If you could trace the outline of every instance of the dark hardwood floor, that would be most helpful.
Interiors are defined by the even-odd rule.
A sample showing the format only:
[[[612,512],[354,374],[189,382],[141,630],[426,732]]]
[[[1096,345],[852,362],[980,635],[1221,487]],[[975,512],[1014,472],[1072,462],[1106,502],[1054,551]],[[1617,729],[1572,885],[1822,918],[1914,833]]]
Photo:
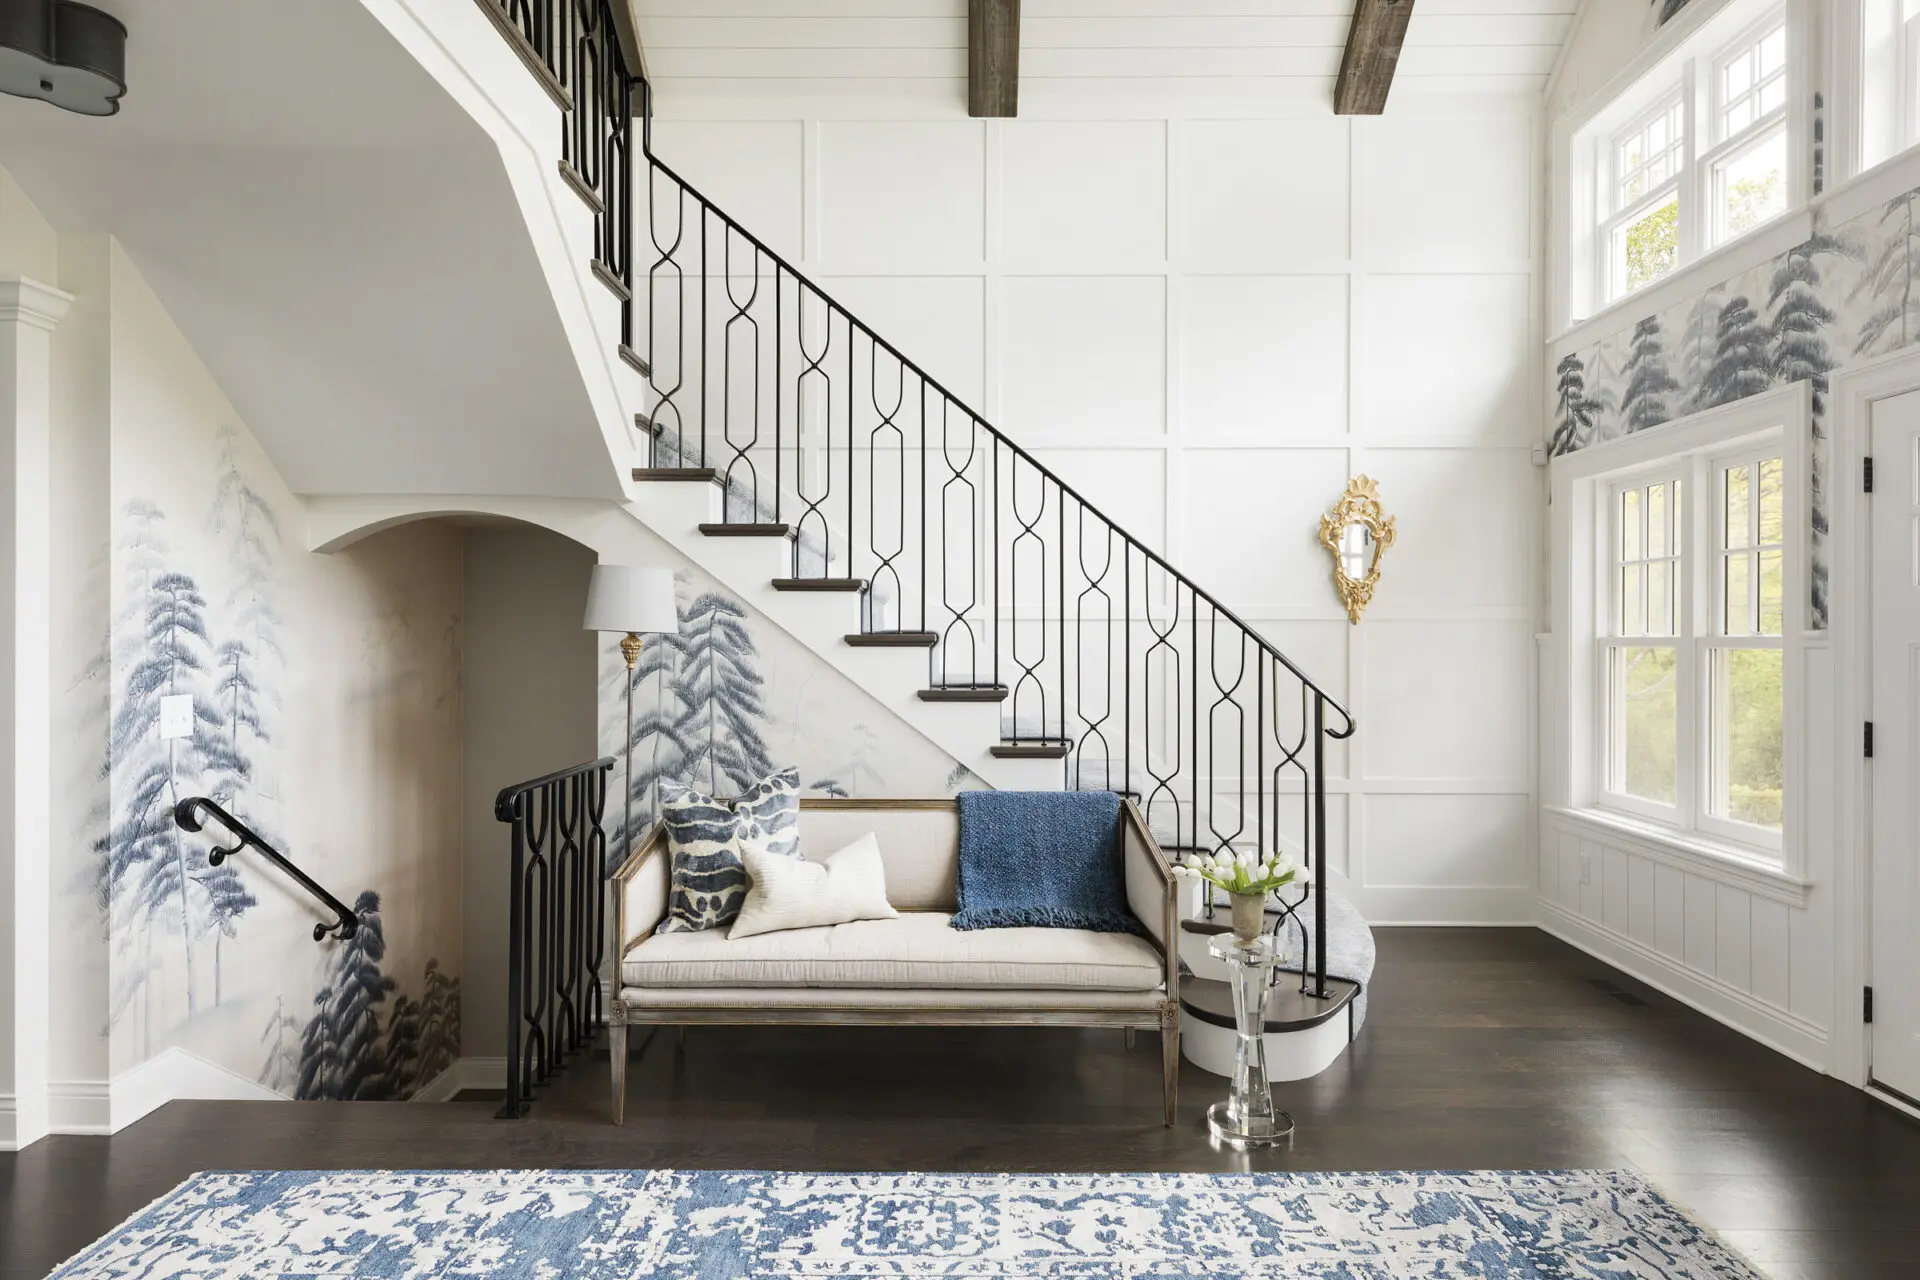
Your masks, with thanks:
[[[1210,1148],[1200,1116],[1223,1082],[1187,1066],[1177,1129],[1160,1126],[1159,1047],[1144,1036],[1130,1053],[1117,1032],[834,1029],[694,1029],[681,1050],[665,1031],[633,1060],[626,1127],[607,1123],[605,1052],[576,1062],[524,1122],[495,1122],[489,1102],[434,1104],[173,1103],[113,1138],[53,1138],[0,1160],[0,1280],[34,1279],[194,1171],[221,1168],[484,1167],[689,1167],[866,1170],[1283,1170],[1634,1168],[1772,1276],[1862,1279],[1920,1274],[1920,1124],[1766,1050],[1535,930],[1382,930],[1370,1019],[1352,1053],[1320,1077],[1276,1090],[1300,1125],[1292,1151],[1243,1157]]]

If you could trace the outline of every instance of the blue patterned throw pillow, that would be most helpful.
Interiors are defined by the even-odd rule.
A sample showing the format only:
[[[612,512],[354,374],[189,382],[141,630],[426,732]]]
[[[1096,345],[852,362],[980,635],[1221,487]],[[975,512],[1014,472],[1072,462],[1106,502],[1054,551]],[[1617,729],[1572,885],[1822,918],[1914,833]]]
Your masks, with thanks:
[[[799,771],[788,767],[761,780],[734,801],[718,800],[677,782],[661,781],[661,801],[671,860],[671,883],[667,918],[660,924],[660,932],[699,931],[727,925],[738,915],[749,884],[741,855],[748,847],[790,857],[798,857]]]

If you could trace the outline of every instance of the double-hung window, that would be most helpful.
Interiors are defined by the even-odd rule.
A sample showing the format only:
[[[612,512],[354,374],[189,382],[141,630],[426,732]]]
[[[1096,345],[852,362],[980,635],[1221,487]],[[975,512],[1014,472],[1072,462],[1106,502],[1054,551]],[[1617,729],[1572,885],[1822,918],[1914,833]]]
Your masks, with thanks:
[[[1746,32],[1712,60],[1709,93],[1710,146],[1700,157],[1709,206],[1707,246],[1726,242],[1786,211],[1788,140],[1787,107],[1787,31],[1784,11],[1776,13]]]
[[[1784,621],[1786,610],[1786,475],[1782,444],[1776,439],[1729,454],[1703,453],[1611,482],[1606,489],[1603,621],[1596,667],[1602,741],[1599,798],[1607,807],[1762,850],[1779,850],[1783,817]]]
[[[1589,175],[1591,194],[1575,197],[1575,240],[1592,243],[1593,285],[1587,303],[1595,309],[1665,276],[1670,271],[1786,212],[1798,199],[1794,190],[1791,31],[1788,8],[1777,0],[1736,0],[1592,119],[1577,137],[1575,172]]]

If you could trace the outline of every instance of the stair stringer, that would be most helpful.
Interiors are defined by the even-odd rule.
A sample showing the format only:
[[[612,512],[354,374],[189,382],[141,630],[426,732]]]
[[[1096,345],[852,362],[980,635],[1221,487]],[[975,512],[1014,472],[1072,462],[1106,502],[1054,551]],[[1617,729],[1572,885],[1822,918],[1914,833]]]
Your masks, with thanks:
[[[632,424],[635,413],[649,410],[653,398],[644,378],[617,358],[621,329],[619,304],[590,271],[595,219],[558,176],[564,116],[527,71],[498,30],[473,0],[360,0],[494,143],[549,289],[557,322],[572,352],[609,464],[605,485],[592,496],[614,497],[632,492],[626,474],[638,447]]]
[[[337,551],[379,531],[419,519],[481,515],[519,521],[548,529],[589,547],[606,563],[662,564],[663,544],[716,579],[729,591],[857,685],[885,709],[997,789],[1063,790],[1067,771],[1060,760],[999,759],[988,752],[1001,738],[1001,704],[924,702],[916,695],[928,682],[926,651],[855,648],[845,643],[845,635],[859,630],[859,598],[856,593],[778,591],[770,583],[787,569],[788,543],[783,539],[709,537],[698,532],[698,523],[716,520],[722,489],[710,483],[650,483],[633,503],[495,495],[404,495],[314,497],[306,500],[308,549],[319,552]]]

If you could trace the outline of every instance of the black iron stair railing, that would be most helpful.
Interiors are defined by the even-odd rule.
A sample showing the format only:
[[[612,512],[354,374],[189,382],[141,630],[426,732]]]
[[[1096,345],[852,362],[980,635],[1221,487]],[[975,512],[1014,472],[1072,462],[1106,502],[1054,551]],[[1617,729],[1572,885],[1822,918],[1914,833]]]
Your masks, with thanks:
[[[173,809],[174,822],[184,831],[197,833],[204,829],[206,817],[212,817],[225,827],[235,841],[232,845],[218,845],[207,854],[209,866],[218,867],[229,857],[250,848],[279,868],[309,894],[326,906],[336,917],[332,923],[316,922],[311,930],[316,943],[330,936],[342,941],[350,939],[359,931],[359,920],[354,911],[222,806],[208,797],[189,797],[178,802]]]
[[[604,820],[613,757],[605,757],[501,789],[496,798],[495,819],[512,826],[508,934],[506,1094],[499,1118],[518,1118],[527,1114],[535,1087],[548,1081],[569,1057],[588,1047],[606,1018],[601,966],[607,952],[606,917],[607,841]]]
[[[648,379],[647,462],[635,479],[705,479],[725,485],[718,536],[754,531],[789,538],[791,569],[778,588],[859,592],[860,644],[926,649],[928,701],[993,701],[1003,708],[998,754],[1060,759],[1063,784],[1137,795],[1164,843],[1178,850],[1298,856],[1326,880],[1329,743],[1354,734],[1352,715],[1265,636],[1134,535],[716,205],[652,150],[651,89],[626,43],[605,38],[620,18],[615,0],[478,0],[570,93],[564,154],[602,160],[577,176],[596,217],[596,272],[618,284],[623,358]],[[1317,930],[1313,968],[1324,993],[1324,930]]]

